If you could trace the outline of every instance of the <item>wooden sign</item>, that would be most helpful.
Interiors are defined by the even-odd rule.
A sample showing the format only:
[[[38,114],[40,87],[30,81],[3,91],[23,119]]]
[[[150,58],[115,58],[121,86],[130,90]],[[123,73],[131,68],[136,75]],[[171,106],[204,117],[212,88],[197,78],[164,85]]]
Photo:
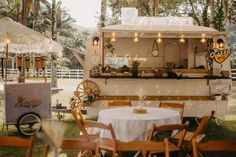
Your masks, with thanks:
[[[24,65],[25,63],[25,68],[28,68],[26,69],[30,68],[30,58],[31,57],[27,56],[23,58],[25,59]]]
[[[231,52],[229,49],[221,50],[217,49],[213,49],[215,50],[210,53],[210,58],[214,58],[215,61],[220,64],[224,62],[229,56]]]
[[[16,67],[18,68],[22,68],[23,64],[23,61],[22,56],[17,56],[16,59]]]

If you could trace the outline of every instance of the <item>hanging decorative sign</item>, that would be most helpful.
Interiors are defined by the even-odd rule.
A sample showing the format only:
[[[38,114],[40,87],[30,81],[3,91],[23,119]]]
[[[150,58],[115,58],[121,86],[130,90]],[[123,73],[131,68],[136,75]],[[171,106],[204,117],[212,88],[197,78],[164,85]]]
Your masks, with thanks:
[[[214,58],[215,61],[220,64],[224,62],[229,56],[231,52],[230,49],[221,50],[217,49],[214,49],[210,54],[210,58]]]

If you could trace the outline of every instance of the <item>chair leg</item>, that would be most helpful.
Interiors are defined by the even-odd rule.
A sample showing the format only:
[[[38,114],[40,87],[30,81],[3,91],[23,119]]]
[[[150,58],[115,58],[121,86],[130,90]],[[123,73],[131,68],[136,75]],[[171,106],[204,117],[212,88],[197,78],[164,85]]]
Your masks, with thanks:
[[[117,154],[114,150],[112,153],[112,157],[116,157]]]
[[[118,157],[122,157],[122,152],[119,151],[117,154]]]

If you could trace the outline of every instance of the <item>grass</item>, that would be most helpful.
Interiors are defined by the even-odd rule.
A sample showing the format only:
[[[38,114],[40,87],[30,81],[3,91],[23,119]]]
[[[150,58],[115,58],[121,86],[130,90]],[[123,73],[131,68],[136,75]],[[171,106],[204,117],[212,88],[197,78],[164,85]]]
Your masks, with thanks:
[[[236,142],[236,90],[232,92],[232,99],[229,104],[229,112],[222,120],[221,124],[217,125],[215,121],[213,119],[210,123],[206,131],[206,135],[208,135],[204,138],[204,142],[205,141],[212,139],[224,139],[235,140]],[[58,84],[68,83],[68,89],[61,92],[52,96],[52,104],[55,104],[56,100],[58,99],[63,105],[68,104],[69,100],[73,95],[73,91],[75,90],[77,86],[80,81],[76,80],[69,80],[65,82],[65,80],[58,80]],[[79,137],[79,130],[75,123],[74,123],[72,115],[66,113],[65,118],[65,120],[61,122],[64,124],[66,130],[65,131],[65,137],[70,138],[75,138]],[[25,156],[25,151],[21,149],[0,148],[0,156],[3,157],[18,157]],[[36,157],[42,157],[44,147],[43,142],[38,139],[37,138],[34,144],[33,156]],[[15,126],[9,126],[9,131],[4,130],[0,132],[0,135],[19,136],[23,137],[17,130]],[[197,124],[194,118],[188,118],[186,119],[190,121],[190,130],[194,130],[197,126]],[[3,119],[3,113],[4,107],[2,103],[1,102],[0,109],[0,122],[2,125]],[[68,153],[68,157],[73,156],[74,156],[75,152],[71,151],[66,152]],[[225,153],[221,156],[230,157],[235,157],[236,155],[232,155],[226,154]],[[57,117],[55,113],[53,113],[52,118],[53,120],[57,120]],[[234,83],[232,84],[236,86],[236,82],[232,82]],[[127,156],[129,155],[124,155]]]

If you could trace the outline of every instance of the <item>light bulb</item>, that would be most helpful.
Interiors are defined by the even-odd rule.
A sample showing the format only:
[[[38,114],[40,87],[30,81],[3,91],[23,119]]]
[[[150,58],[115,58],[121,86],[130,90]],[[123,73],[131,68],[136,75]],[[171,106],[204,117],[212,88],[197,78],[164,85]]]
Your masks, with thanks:
[[[162,41],[163,40],[159,37],[157,40],[158,43],[161,43]]]
[[[135,31],[134,36],[137,37],[138,35],[137,31],[136,33]]]
[[[98,45],[98,43],[95,39],[93,45],[96,46]]]
[[[207,42],[206,41],[205,37],[204,39],[203,37],[200,41],[203,43]]]
[[[139,40],[138,37],[135,37],[133,41],[136,42],[140,41]]]
[[[161,37],[161,33],[158,33],[158,37]]]
[[[115,36],[114,38],[113,36],[111,39],[111,42],[115,42],[116,40]]]
[[[8,44],[10,44],[10,39],[8,37],[6,40],[7,45]]]
[[[223,42],[219,44],[219,48],[223,48],[224,47],[224,43]]]
[[[115,37],[115,32],[112,32],[112,37]]]
[[[179,40],[179,42],[184,43],[185,41],[185,40],[182,36]]]

